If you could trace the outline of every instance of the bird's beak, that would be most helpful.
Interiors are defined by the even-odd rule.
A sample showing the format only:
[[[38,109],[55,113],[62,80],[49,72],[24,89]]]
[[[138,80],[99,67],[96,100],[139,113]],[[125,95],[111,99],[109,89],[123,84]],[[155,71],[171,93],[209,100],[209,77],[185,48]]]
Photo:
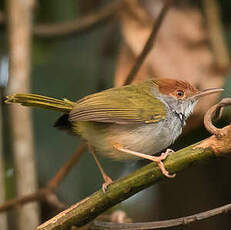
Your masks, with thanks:
[[[210,89],[206,89],[201,91],[190,97],[190,99],[196,99],[196,100],[204,96],[211,94],[221,92],[225,90],[221,88],[208,88]]]

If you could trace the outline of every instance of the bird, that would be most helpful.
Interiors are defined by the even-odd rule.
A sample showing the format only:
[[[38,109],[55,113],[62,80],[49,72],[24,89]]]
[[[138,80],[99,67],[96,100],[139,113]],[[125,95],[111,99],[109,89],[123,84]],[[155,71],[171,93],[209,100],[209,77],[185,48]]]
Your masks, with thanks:
[[[188,117],[189,117],[199,99],[207,95],[224,91],[220,88],[211,88],[203,90],[199,90],[186,81],[176,79],[162,78],[157,79],[151,79],[141,82],[116,88],[109,89],[83,97],[75,102],[64,98],[61,100],[50,97],[34,94],[29,94],[19,93],[7,96],[5,102],[9,104],[14,103],[18,103],[24,106],[31,106],[61,112],[62,114],[54,124],[54,127],[79,135],[88,143],[89,149],[96,161],[104,180],[102,187],[104,193],[113,181],[104,171],[98,159],[99,154],[114,160],[129,160],[146,159],[157,163],[162,173],[167,177],[175,177],[166,170],[163,162],[172,151],[168,148],[180,135]],[[155,156],[160,152],[160,156]]]

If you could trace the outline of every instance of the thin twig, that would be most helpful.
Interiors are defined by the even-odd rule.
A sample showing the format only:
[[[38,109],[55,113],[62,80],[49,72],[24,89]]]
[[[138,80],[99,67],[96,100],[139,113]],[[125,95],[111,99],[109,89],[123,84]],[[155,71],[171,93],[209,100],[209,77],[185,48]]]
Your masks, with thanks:
[[[58,208],[56,209],[62,210],[67,206],[63,204],[63,203],[59,201],[56,195],[48,188],[41,188],[35,192],[24,196],[7,201],[2,205],[0,207],[0,213],[8,211],[18,206],[21,206],[34,201],[45,200],[52,206]]]
[[[163,7],[159,15],[153,24],[151,33],[143,48],[142,52],[140,54],[137,58],[134,65],[133,66],[127,77],[125,82],[124,85],[130,84],[131,83],[138,72],[140,68],[148,54],[150,52],[154,45],[157,37],[158,32],[169,9],[172,4],[173,4],[174,0],[166,0],[166,2]]]
[[[87,30],[100,23],[105,22],[116,14],[123,4],[123,0],[114,0],[109,4],[108,4],[95,12],[92,13],[85,16],[80,17],[82,18],[77,18],[71,21],[55,24],[50,24],[38,25],[34,27],[34,34],[40,37],[44,37],[49,38],[53,37],[57,38],[57,37],[70,35],[79,33],[80,32]]]
[[[173,227],[179,226],[186,225],[190,224],[194,222],[199,221],[213,217],[217,215],[224,214],[230,211],[231,211],[231,204],[228,204],[214,209],[203,212],[188,216],[174,219],[159,221],[148,222],[134,223],[127,223],[123,224],[108,222],[99,221],[95,220],[90,228],[91,229],[97,230],[122,229],[143,230],[152,229],[159,229]]]
[[[213,125],[212,120],[215,119],[220,118],[222,116],[222,112],[224,107],[227,106],[231,105],[231,98],[223,98],[219,103],[211,107],[205,115],[204,118],[204,124],[207,130],[212,134],[217,135],[215,136],[219,137],[223,135],[222,130],[221,128],[218,128]]]
[[[67,208],[67,205],[60,201],[55,193],[51,193],[49,192],[45,197],[45,199],[49,205],[54,207],[60,211],[65,210],[63,209]]]
[[[39,37],[47,38],[51,38],[64,37],[74,34],[77,34],[92,28],[92,27],[108,21],[108,19],[113,18],[119,10],[123,5],[123,0],[114,0],[109,4],[105,6],[94,12],[90,13],[86,16],[78,17],[77,18],[67,22],[57,23],[38,24],[34,26],[34,34]],[[5,23],[5,16],[3,12],[0,12],[0,23]]]
[[[202,2],[204,6],[203,8],[204,8],[207,25],[209,40],[214,54],[215,64],[218,69],[226,73],[228,70],[230,66],[230,59],[228,51],[227,46],[224,39],[224,31],[223,26],[221,21],[219,5],[217,1],[218,0],[203,0]]]
[[[56,195],[48,188],[41,188],[35,192],[24,196],[7,201],[2,205],[0,207],[0,213],[8,211],[18,206],[21,206],[34,201],[45,200],[52,206],[57,208],[58,210],[62,210],[67,206],[63,204],[63,203],[59,201]]]
[[[58,207],[56,208],[62,209],[64,206],[58,199],[54,197],[55,195],[54,193],[57,188],[57,187],[61,182],[63,179],[69,172],[78,161],[86,148],[87,145],[85,143],[81,143],[75,153],[72,156],[57,173],[54,177],[50,180],[45,188],[42,188],[33,193],[14,199],[7,201],[2,205],[0,207],[0,212],[7,211],[19,205],[23,205],[30,202],[38,200],[42,200],[44,199],[53,206]]]
[[[76,163],[77,163],[84,152],[87,146],[86,143],[81,143],[74,154],[72,156],[59,170],[55,176],[49,181],[47,186],[53,191],[54,191],[61,182],[65,176],[66,176]]]
[[[34,201],[39,200],[43,198],[47,191],[46,189],[40,189],[35,192],[18,198],[12,199],[8,201],[7,201],[2,205],[0,207],[0,212],[8,211],[9,210],[19,205],[21,205]]]

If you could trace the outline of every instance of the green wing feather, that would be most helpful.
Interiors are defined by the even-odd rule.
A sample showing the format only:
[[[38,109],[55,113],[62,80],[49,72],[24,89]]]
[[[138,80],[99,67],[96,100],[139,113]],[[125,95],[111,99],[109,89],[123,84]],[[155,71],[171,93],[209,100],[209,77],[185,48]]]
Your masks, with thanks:
[[[70,121],[89,121],[104,122],[122,124],[127,124],[140,122],[143,123],[154,123],[164,119],[166,111],[163,103],[156,99],[151,89],[155,83],[151,80],[134,85],[130,85],[118,88],[115,88],[103,91],[102,92],[90,95],[76,102],[75,106],[70,113],[69,118]]]

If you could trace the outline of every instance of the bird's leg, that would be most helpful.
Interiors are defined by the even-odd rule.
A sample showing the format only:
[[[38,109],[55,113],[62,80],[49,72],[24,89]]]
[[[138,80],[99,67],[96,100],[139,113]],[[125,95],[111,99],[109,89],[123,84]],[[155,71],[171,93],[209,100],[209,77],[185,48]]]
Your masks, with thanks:
[[[102,185],[102,189],[104,193],[105,193],[109,185],[113,182],[111,178],[105,173],[96,155],[94,147],[90,146],[89,145],[89,149],[91,153],[94,158],[99,169],[105,182]]]
[[[138,157],[146,159],[153,161],[157,163],[162,173],[167,177],[171,178],[175,177],[175,174],[171,175],[169,173],[165,168],[165,167],[162,161],[166,159],[168,155],[169,155],[174,151],[170,149],[168,149],[159,156],[153,156],[137,152],[124,148],[119,144],[113,144],[113,147],[118,150],[125,153],[131,154]]]

